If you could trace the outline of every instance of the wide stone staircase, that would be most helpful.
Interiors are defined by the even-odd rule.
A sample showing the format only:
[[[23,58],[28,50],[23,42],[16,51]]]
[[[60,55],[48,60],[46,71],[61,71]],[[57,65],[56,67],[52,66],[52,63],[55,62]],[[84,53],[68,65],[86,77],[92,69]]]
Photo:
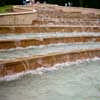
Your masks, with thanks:
[[[14,34],[0,34],[0,75],[1,79],[7,79],[8,76],[11,76],[15,74],[22,73],[24,72],[25,73],[31,70],[32,70],[43,67],[49,68],[54,66],[54,65],[59,63],[70,62],[78,60],[88,59],[89,58],[100,57],[100,34],[98,33],[89,33],[85,32],[81,33],[77,33],[73,32],[74,33],[40,33]]]
[[[100,22],[98,21],[99,17],[98,16],[94,16],[94,14],[89,15],[91,14],[82,15],[82,13],[78,12],[65,12],[56,8],[56,6],[55,5],[56,12],[54,9],[50,9],[49,11],[45,8],[41,7],[40,11],[37,9],[40,9],[35,7],[35,9],[39,11],[36,22],[33,19],[33,25],[31,29],[32,31],[30,32],[22,30],[20,32],[18,27],[16,29],[18,32],[8,30],[0,32],[0,79],[3,80],[7,80],[7,78],[14,75],[18,76],[19,74],[23,76],[23,73],[27,73],[31,70],[36,70],[34,69],[45,67],[43,68],[48,68],[52,67],[56,64],[68,62],[72,62],[78,60],[90,59],[96,57],[100,57],[100,32],[96,26],[93,30],[94,25],[99,26]],[[52,21],[52,25],[61,25],[68,24],[70,29],[72,27],[69,25],[80,25],[84,26],[82,32],[75,32],[74,29],[69,32],[68,31],[69,29],[66,30],[67,26],[61,29],[65,29],[65,31],[61,31],[60,32],[60,27],[53,26],[53,28],[57,28],[59,31],[56,31],[58,32],[52,30],[52,27],[46,27],[46,25],[50,25]],[[41,25],[39,24],[45,25],[46,29],[43,27],[37,28],[37,32],[35,32],[34,29],[35,25]],[[89,30],[91,30],[90,32],[85,30],[84,29],[85,25],[91,26]],[[24,30],[28,30],[29,27],[25,26],[27,28]]]
[[[63,7],[55,5],[51,5],[45,4],[47,5],[39,4],[40,5],[36,4],[32,6],[18,6],[14,7],[14,11],[17,12],[15,11],[19,11],[19,9],[24,11],[25,10],[29,10],[34,12],[35,10],[36,17],[37,18],[32,21],[32,25],[73,25],[88,26],[86,25],[91,26],[97,26],[99,25],[100,27],[100,11],[97,9],[78,8],[76,7],[77,8],[73,7]]]
[[[36,25],[81,25],[79,26],[83,25],[82,26],[88,25],[91,26],[92,25],[96,26],[100,25],[100,21],[98,16],[94,14],[89,14],[91,15],[87,14],[83,14],[80,12],[70,12],[58,11],[54,10],[48,11],[49,10],[45,11],[47,10],[42,10],[38,11],[37,19],[32,21],[34,22],[31,24]]]

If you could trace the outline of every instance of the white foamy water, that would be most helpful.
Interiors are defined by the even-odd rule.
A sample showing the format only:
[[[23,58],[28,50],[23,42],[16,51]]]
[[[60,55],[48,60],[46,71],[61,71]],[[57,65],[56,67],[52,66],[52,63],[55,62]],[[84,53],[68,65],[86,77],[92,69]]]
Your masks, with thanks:
[[[62,33],[56,32],[58,33],[35,33],[37,34],[33,33],[19,34],[0,34],[0,40],[7,40],[5,39],[10,40],[17,40],[26,39],[30,39],[35,38],[35,39],[39,38],[40,39],[44,38],[57,37],[70,37],[83,36],[100,36],[100,32],[96,33],[97,32],[80,32],[82,33],[78,32],[80,33],[76,32],[66,33]]]
[[[86,62],[93,61],[97,61],[98,60],[99,62],[100,58],[96,57],[95,57],[91,59],[87,59],[77,60],[73,62],[72,62],[58,63],[53,66],[47,67],[48,68],[44,67],[38,68],[34,70],[26,70],[22,72],[11,75],[8,75],[4,77],[0,77],[0,81],[10,81],[18,79],[28,74],[41,75],[46,72],[49,72],[64,68],[66,66],[75,65],[80,64]]]
[[[0,50],[0,60],[17,59],[15,58],[26,57],[30,57],[34,55],[45,55],[49,53],[54,53],[59,52],[63,53],[64,52],[69,52],[77,50],[84,50],[91,49],[100,48],[100,42],[95,42],[97,43],[92,42],[94,43],[90,42],[92,43],[78,43],[72,44],[74,43],[65,44],[59,43],[61,44],[52,44],[44,46],[45,45],[37,46],[33,46],[25,48],[20,48],[5,50]]]
[[[90,60],[88,59],[83,61],[71,62],[68,63],[68,62],[62,64],[58,64],[53,67],[55,68],[48,68],[50,69],[43,68],[35,70],[30,72],[32,74],[28,74],[16,80],[10,81],[7,82],[7,81],[0,82],[0,100],[39,100],[100,100],[100,63],[100,59],[99,58],[95,58]],[[27,71],[26,73],[28,73]],[[58,69],[60,70],[57,70]]]

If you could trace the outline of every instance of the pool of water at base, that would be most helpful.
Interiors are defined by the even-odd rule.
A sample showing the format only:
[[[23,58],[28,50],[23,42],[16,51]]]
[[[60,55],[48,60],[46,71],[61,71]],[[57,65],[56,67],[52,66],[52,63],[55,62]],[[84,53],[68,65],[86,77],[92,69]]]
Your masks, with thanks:
[[[58,68],[59,66],[58,70],[45,71],[41,74],[29,74],[22,77],[16,80],[10,81],[4,81],[0,82],[0,100],[100,100],[100,60],[88,60],[90,61],[86,61],[79,63],[68,65],[59,65]]]

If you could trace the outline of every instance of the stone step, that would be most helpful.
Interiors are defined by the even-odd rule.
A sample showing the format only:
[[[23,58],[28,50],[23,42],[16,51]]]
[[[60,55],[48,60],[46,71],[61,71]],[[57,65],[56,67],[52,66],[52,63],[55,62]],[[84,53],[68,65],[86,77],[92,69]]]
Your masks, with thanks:
[[[40,55],[28,57],[24,58],[25,57],[18,59],[10,59],[6,61],[7,60],[1,61],[0,62],[0,79],[3,79],[12,75],[19,74],[17,73],[21,73],[25,72],[24,73],[28,71],[43,67],[47,68],[52,67],[56,64],[68,62],[72,62],[78,60],[82,60],[96,57],[100,57],[100,47],[99,49],[95,49],[81,50],[76,50],[68,52],[65,51],[61,52],[52,53],[44,55],[38,56]]]
[[[47,20],[43,19],[35,20],[32,21],[32,25],[83,25],[86,26],[84,25],[92,26],[96,26],[94,25],[99,26],[100,26],[100,21],[73,21],[75,20],[71,21],[73,20],[60,19],[54,18],[55,19],[50,18],[52,19],[45,19]]]
[[[37,35],[37,37],[34,36],[36,35],[29,35],[34,37],[33,38],[31,37],[28,38],[27,36],[23,35],[21,36],[25,36],[23,37],[20,36],[22,35],[17,35],[19,36],[14,35],[15,37],[14,39],[12,35],[12,38],[9,34],[9,36],[2,37],[1,35],[0,40],[0,49],[8,49],[21,47],[34,46],[44,45],[53,44],[54,42],[54,44],[58,43],[56,44],[61,43],[73,43],[77,42],[75,43],[80,42],[100,42],[100,35],[98,34],[90,34],[90,37],[87,32],[87,36],[86,34],[81,35],[83,34],[80,35],[76,34],[78,35],[73,34],[72,36],[70,33],[68,35],[66,32],[65,36],[62,32],[62,34],[57,33],[58,35],[52,33],[51,36],[46,34]]]
[[[56,15],[61,16],[59,15],[63,16],[61,15],[67,15],[65,14],[70,15],[74,15],[78,16],[83,15],[88,15],[89,18],[89,16],[92,17],[96,17],[99,13],[100,15],[100,10],[98,9],[90,9],[92,8],[88,9],[90,8],[86,9],[88,8],[74,7],[64,7],[56,6],[52,5],[54,6],[49,5],[45,4],[47,5],[38,5],[28,6],[24,7],[26,6],[22,7],[17,7],[19,6],[13,7],[17,9],[17,8],[24,9],[29,9],[27,10],[31,9],[30,10],[36,9],[37,13],[40,14],[44,13],[50,15],[54,15],[58,16]]]
[[[36,46],[32,46],[24,48],[19,47],[17,48],[9,49],[5,50],[4,48],[4,50],[0,50],[0,61],[6,60],[4,61],[11,59],[9,60],[13,59],[17,59],[25,57],[29,57],[39,55],[45,55],[49,53],[64,52],[64,51],[68,52],[76,50],[82,50],[93,49],[100,48],[100,42],[96,42],[96,43],[94,42],[90,42],[92,43],[67,43],[67,44],[65,43],[61,44],[63,43],[56,44],[44,45]]]
[[[23,34],[25,33],[21,34],[14,34],[16,33],[9,34],[11,33],[7,34],[0,34],[0,40],[16,40],[29,39],[34,39],[41,38],[39,39],[43,38],[46,38],[59,37],[57,38],[62,37],[86,37],[90,36],[91,38],[91,36],[95,37],[99,37],[100,36],[100,32],[52,32],[48,33],[27,33]]]
[[[43,19],[45,17],[54,18],[52,17],[61,18],[76,18],[87,19],[85,18],[90,19],[97,19],[100,17],[98,15],[92,14],[83,14],[80,12],[63,12],[59,11],[55,12],[56,11],[52,11],[46,10],[48,11],[37,11],[38,15],[37,17],[40,17],[40,15]],[[46,16],[43,16],[44,15]]]
[[[88,26],[84,25],[86,26],[78,25],[40,25],[36,26],[28,25],[30,26],[26,25],[28,26],[22,25],[20,26],[0,26],[0,34],[9,34],[7,33],[11,34],[14,33],[14,34],[29,33],[41,33],[56,32],[100,32],[100,26],[90,26],[86,25]]]

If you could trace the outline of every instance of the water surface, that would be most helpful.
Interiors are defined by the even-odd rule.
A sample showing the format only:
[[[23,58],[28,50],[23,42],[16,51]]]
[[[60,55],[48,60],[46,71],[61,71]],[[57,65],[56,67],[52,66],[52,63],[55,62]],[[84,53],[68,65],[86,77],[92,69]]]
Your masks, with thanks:
[[[48,45],[44,46],[46,45],[42,46],[43,45],[37,46],[32,46],[24,48],[15,48],[17,49],[13,48],[15,49],[0,50],[0,60],[17,59],[15,58],[26,57],[30,57],[34,55],[45,55],[49,53],[53,53],[60,52],[62,53],[66,51],[67,52],[69,52],[77,50],[82,50],[93,49],[100,48],[100,42],[95,42],[97,43],[93,42],[90,42],[92,43],[68,43],[66,44],[67,43],[52,44]]]
[[[17,80],[8,82],[0,82],[0,100],[100,100],[100,60],[97,60],[93,61],[86,61],[82,63],[79,63],[67,66],[68,65],[61,65],[57,66],[60,67],[59,70],[48,71],[44,71],[44,73],[36,75],[32,74],[27,75]]]
[[[33,33],[29,33],[23,34],[25,33],[21,34],[0,34],[0,40],[7,40],[5,39],[10,40],[16,40],[29,39],[33,39],[31,38],[38,39],[36,38],[40,39],[44,38],[57,37],[71,37],[84,36],[100,36],[100,32],[96,33],[97,32],[80,32],[82,33],[78,32],[74,32],[68,33],[64,32],[62,33],[58,32],[56,33],[35,33],[37,34]]]

